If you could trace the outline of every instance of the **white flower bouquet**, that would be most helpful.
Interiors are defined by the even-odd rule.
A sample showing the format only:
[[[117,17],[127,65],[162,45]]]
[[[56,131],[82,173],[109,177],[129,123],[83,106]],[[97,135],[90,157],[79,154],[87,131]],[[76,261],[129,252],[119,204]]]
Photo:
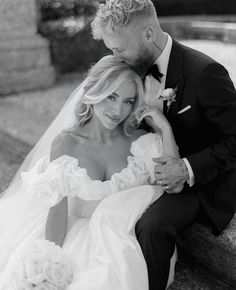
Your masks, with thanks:
[[[30,289],[39,290],[64,290],[71,283],[73,275],[72,271],[72,267],[70,263],[60,247],[56,245],[52,242],[45,240],[37,240],[32,242],[29,247],[25,248],[20,254],[16,255],[14,262],[12,261],[7,282],[4,289],[11,290],[32,290]],[[16,263],[16,259],[18,260]]]

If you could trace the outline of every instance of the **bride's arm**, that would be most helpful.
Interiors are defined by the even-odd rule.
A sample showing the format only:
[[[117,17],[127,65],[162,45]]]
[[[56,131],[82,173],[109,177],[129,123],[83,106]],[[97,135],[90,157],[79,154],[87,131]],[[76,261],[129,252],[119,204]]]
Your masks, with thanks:
[[[144,117],[146,123],[152,128],[154,132],[161,133],[162,137],[163,157],[173,157],[179,159],[179,156],[178,147],[176,144],[172,129],[168,121],[165,117],[159,110],[155,108],[155,109],[152,108],[147,110],[143,113],[143,117]],[[174,186],[174,188],[171,188],[171,192],[173,193],[177,193],[183,190],[183,183],[179,183]],[[166,189],[165,189],[168,193],[170,191]]]
[[[49,213],[47,218],[45,234],[45,238],[48,240],[55,242],[57,245],[62,246],[65,237],[67,226],[68,208],[68,204],[67,197],[64,197],[60,202],[49,210]]]
[[[176,144],[172,129],[168,121],[162,113],[158,110],[161,100],[160,92],[160,88],[158,82],[156,82],[152,76],[147,76],[145,80],[144,97],[144,107],[146,108],[151,107],[149,114],[144,113],[146,122],[150,126],[151,126],[154,132],[161,132],[163,140],[163,158],[158,158],[154,160],[157,164],[157,168],[156,176],[157,182],[165,183],[165,190],[170,193],[177,193],[182,191],[184,182],[183,176],[186,176],[187,169],[185,164],[179,157],[178,148]],[[178,171],[178,172],[183,180],[183,182],[180,182],[180,177],[176,182],[176,173],[171,175],[170,172],[170,167],[167,160],[171,160],[175,162],[182,171]],[[158,165],[161,170],[161,174],[159,174]],[[165,168],[165,173],[163,172],[162,168]],[[171,166],[171,170],[174,170],[173,166]],[[163,178],[159,178],[162,175]]]
[[[151,108],[147,110],[146,110],[143,115],[146,123],[151,127],[154,132],[159,133],[162,135],[163,150],[163,156],[170,156],[174,157],[179,158],[178,146],[176,144],[172,129],[168,121],[164,115],[157,109],[153,109]]]
[[[48,240],[55,242],[57,245],[62,246],[65,236],[67,227],[68,213],[68,201],[67,197],[64,197],[61,201],[50,209],[48,215],[46,223],[45,238]],[[63,155],[64,144],[62,137],[58,136],[53,142],[50,155],[50,159],[51,161]]]
[[[143,103],[144,108],[141,119],[144,118],[147,124],[152,128],[154,132],[161,133],[163,140],[163,156],[170,156],[179,158],[178,148],[175,142],[175,139],[173,134],[172,129],[168,121],[165,117],[164,114],[159,111],[158,106],[160,99],[160,88],[158,82],[151,76],[147,76],[145,80],[144,89],[144,105]]]

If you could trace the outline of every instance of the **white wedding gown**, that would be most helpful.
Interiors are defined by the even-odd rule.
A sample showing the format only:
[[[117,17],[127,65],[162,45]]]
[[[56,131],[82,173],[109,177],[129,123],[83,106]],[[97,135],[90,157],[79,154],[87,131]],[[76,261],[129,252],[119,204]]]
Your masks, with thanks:
[[[154,181],[152,157],[162,156],[162,145],[161,138],[158,134],[150,133],[137,139],[131,146],[127,167],[119,173],[115,173],[108,181],[93,180],[88,175],[86,169],[80,167],[77,159],[65,155],[51,162],[48,156],[42,157],[30,171],[22,173],[22,181],[21,192],[10,196],[4,196],[0,200],[0,289],[3,290],[9,262],[14,256],[14,252],[34,239],[44,238],[45,232],[45,225],[49,208],[59,202],[64,196],[68,196],[69,208],[68,226],[63,248],[73,265],[74,275],[73,280],[67,290],[148,290],[148,280],[146,264],[140,247],[135,236],[135,225],[137,221],[150,204],[163,194],[163,190],[160,186],[149,185]],[[174,273],[173,268],[176,258],[176,251],[172,259],[172,266],[170,270],[169,283],[173,280]]]

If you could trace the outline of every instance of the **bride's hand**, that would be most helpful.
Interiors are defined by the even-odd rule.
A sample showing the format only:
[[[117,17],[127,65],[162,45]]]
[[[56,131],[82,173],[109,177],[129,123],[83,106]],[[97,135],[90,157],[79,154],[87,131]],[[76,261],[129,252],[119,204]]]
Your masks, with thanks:
[[[144,119],[147,125],[150,126],[154,131],[158,130],[157,131],[161,130],[163,131],[168,129],[168,130],[170,129],[170,125],[164,114],[159,111],[159,110],[155,108],[151,108],[145,107],[147,108],[144,108],[139,119],[140,120]]]
[[[161,88],[160,90],[160,85],[153,77],[148,75],[149,76],[146,76],[144,84],[144,106],[157,108],[158,107],[158,103],[161,101],[160,98]]]

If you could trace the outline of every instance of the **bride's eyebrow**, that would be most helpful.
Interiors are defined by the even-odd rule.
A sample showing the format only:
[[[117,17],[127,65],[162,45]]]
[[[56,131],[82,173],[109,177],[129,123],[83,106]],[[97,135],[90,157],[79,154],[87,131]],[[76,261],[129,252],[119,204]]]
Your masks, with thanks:
[[[117,93],[113,92],[110,94],[112,96],[119,97],[119,95]]]
[[[120,97],[117,93],[113,92],[112,94],[111,92],[111,96]],[[136,98],[134,97],[129,97],[125,98],[125,100],[133,100]]]
[[[117,93],[114,92],[110,94],[111,96],[120,97]],[[136,98],[134,97],[129,97],[125,98],[125,100],[133,100]]]
[[[125,98],[125,100],[134,100],[136,98],[134,97],[129,97]]]

